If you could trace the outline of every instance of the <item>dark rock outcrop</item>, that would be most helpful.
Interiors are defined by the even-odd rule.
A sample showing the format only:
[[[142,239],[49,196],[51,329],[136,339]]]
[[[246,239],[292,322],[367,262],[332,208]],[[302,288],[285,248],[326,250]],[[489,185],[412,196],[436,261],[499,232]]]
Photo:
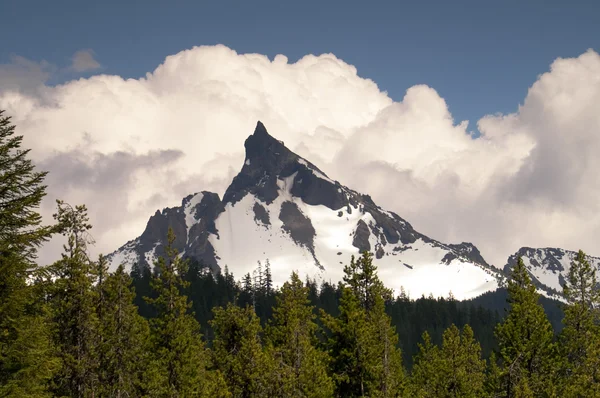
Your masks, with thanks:
[[[316,233],[310,219],[303,214],[295,203],[287,201],[282,203],[279,218],[283,223],[282,229],[287,232],[296,243],[304,246],[310,250],[314,255],[314,240]]]
[[[355,231],[353,240],[352,245],[358,249],[361,253],[365,251],[371,251],[371,246],[369,240],[370,233],[369,229],[367,225],[363,220],[359,220]]]
[[[258,222],[260,222],[264,225],[270,225],[270,218],[269,214],[265,208],[260,203],[256,202],[253,207],[254,216],[254,220]]]

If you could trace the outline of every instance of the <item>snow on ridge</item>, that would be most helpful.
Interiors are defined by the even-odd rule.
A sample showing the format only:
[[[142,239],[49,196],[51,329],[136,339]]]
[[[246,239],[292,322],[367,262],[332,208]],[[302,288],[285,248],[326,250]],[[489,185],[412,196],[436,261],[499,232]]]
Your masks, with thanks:
[[[302,158],[299,158],[297,162],[307,167],[316,177],[329,182],[333,184],[335,184],[336,183],[318,170],[317,170],[310,166],[306,160]]]
[[[189,242],[189,232],[191,228],[195,223],[196,220],[195,213],[196,206],[200,203],[203,198],[204,194],[202,193],[196,193],[185,205],[184,210],[186,226],[187,232],[186,231],[187,238],[187,242]]]
[[[130,242],[117,251],[108,256],[108,267],[110,271],[114,271],[122,264],[128,267],[132,267],[130,266],[139,260],[139,256],[135,250],[135,246],[139,243],[139,239]]]
[[[151,268],[156,260],[157,260],[156,251],[157,246],[162,242],[158,241],[157,241],[152,249],[144,254],[147,264],[151,266]]]
[[[381,242],[370,228],[379,229],[372,215],[368,212],[354,211],[348,214],[346,206],[333,210],[321,205],[309,205],[290,193],[295,178],[294,174],[276,181],[281,193],[271,204],[267,204],[251,194],[247,194],[234,206],[227,204],[224,212],[220,214],[216,222],[221,238],[210,236],[209,240],[215,249],[221,267],[226,266],[239,278],[255,269],[258,261],[269,259],[275,285],[280,286],[287,281],[292,270],[297,271],[302,279],[308,276],[319,281],[337,282],[343,279],[343,266],[348,264],[352,255],[359,256],[358,249],[352,245],[353,237],[360,219],[370,227],[369,241],[373,253]],[[399,294],[402,287],[413,298],[431,294],[437,297],[447,297],[450,292],[458,299],[472,298],[498,287],[496,276],[466,260],[454,259],[449,266],[440,261],[450,250],[419,239],[410,245],[408,250],[393,252],[392,247],[407,245],[385,245],[386,253],[381,259],[373,259],[383,282]],[[314,255],[325,270],[319,269],[311,252],[303,246],[296,244],[282,228],[283,223],[279,219],[281,204],[287,201],[295,203],[303,214],[309,218],[316,232],[314,240]],[[270,225],[259,224],[254,218],[253,205],[258,202],[266,209],[270,216]]]
[[[292,187],[293,189],[294,180],[298,172],[295,172],[289,176],[282,179],[280,178],[277,179],[277,187],[278,185],[280,191],[288,200],[292,198],[291,191]]]

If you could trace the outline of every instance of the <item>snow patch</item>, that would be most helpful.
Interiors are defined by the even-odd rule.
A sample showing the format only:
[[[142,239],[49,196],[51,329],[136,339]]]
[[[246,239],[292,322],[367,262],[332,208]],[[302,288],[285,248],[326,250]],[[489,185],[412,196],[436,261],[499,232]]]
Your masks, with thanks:
[[[121,264],[125,265],[127,270],[129,270],[133,264],[134,264],[139,260],[139,256],[135,250],[135,248],[139,242],[137,239],[130,242],[114,253],[107,258],[109,271],[114,272]]]
[[[298,172],[296,172],[291,175],[282,179],[278,179],[277,181],[277,185],[280,191],[283,195],[280,194],[279,197],[283,197],[289,200],[290,199],[292,198],[291,191],[292,187],[293,189],[294,180]]]
[[[333,210],[321,205],[317,206],[308,205],[290,194],[295,175],[276,181],[281,193],[270,205],[260,202],[270,215],[271,225],[259,227],[254,220],[253,205],[260,200],[249,193],[234,206],[228,204],[215,223],[221,238],[211,235],[209,239],[219,257],[221,267],[226,266],[239,278],[255,269],[258,261],[264,262],[268,257],[271,264],[274,284],[280,286],[289,279],[292,270],[297,271],[302,279],[308,276],[319,281],[337,282],[343,279],[343,266],[349,263],[352,255],[359,256],[358,249],[352,245],[353,235],[360,219],[370,227],[369,243],[373,252],[380,242],[370,228],[381,231],[370,213],[355,212],[339,217],[337,212],[344,211],[345,207]],[[495,276],[472,263],[456,259],[447,265],[440,261],[449,251],[419,239],[403,252],[389,252],[380,259],[374,259],[380,277],[385,284],[399,294],[402,287],[413,298],[431,294],[437,297],[447,297],[451,291],[458,300],[472,298],[499,287]],[[324,270],[318,268],[312,255],[305,247],[296,245],[286,232],[282,231],[282,223],[279,219],[281,204],[286,201],[292,201],[309,218],[316,232],[314,243],[315,255]]]
[[[144,254],[145,258],[146,261],[149,266],[152,267],[157,259],[156,250],[157,247],[160,243],[160,241],[157,241],[152,249]]]
[[[203,193],[196,193],[186,204],[184,208],[185,219],[187,231],[186,233],[187,237],[187,242],[189,242],[189,232],[191,228],[196,222],[197,220],[195,216],[196,210],[195,212],[196,207],[201,201],[203,198]]]
[[[333,184],[335,184],[336,183],[319,171],[311,167],[304,159],[300,158],[299,157],[298,162],[299,163],[305,166],[317,177]]]

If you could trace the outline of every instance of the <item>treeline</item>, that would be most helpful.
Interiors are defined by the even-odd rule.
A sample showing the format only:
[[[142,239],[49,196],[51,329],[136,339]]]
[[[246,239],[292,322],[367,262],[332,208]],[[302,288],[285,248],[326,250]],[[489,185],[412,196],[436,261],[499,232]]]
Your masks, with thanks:
[[[496,347],[487,361],[482,357],[482,347],[469,323],[478,319],[472,314],[463,316],[460,327],[443,325],[451,319],[458,320],[461,309],[451,299],[443,301],[449,310],[437,313],[427,306],[436,300],[411,301],[406,297],[395,298],[378,277],[371,255],[367,252],[344,267],[344,279],[336,286],[305,283],[295,274],[275,294],[265,270],[257,280],[247,275],[238,286],[229,272],[209,277],[199,265],[189,265],[172,249],[173,233],[169,232],[166,256],[158,259],[153,273],[136,266],[131,277],[122,266],[109,274],[105,258],[91,259],[88,254],[90,224],[85,206],[73,207],[59,200],[54,225],[44,226],[37,209],[45,194],[44,173],[37,172],[21,146],[22,137],[14,135],[14,128],[0,111],[0,397],[600,397],[600,328],[598,324],[599,293],[595,270],[580,251],[570,269],[563,293],[567,301],[562,330],[556,337],[522,260],[513,269],[507,286],[509,309],[494,329]],[[423,312],[433,314],[432,330],[444,329],[439,343],[424,331],[410,371],[402,359],[400,337]],[[61,259],[46,267],[36,266],[36,249],[54,234],[63,234],[67,241]],[[227,294],[210,296],[190,286],[209,282],[231,288]],[[133,280],[147,278],[146,291],[135,292]]]
[[[427,331],[434,343],[441,344],[444,331],[453,324],[461,328],[468,324],[473,330],[475,336],[481,345],[483,358],[487,358],[496,347],[494,335],[494,328],[501,318],[505,306],[500,304],[499,309],[488,309],[481,305],[469,302],[460,302],[450,295],[446,298],[421,297],[416,300],[410,299],[406,294],[402,293],[385,301],[386,312],[390,317],[398,335],[404,364],[407,369],[411,369],[413,357],[418,353],[418,344],[421,340],[423,331]],[[210,322],[214,317],[214,308],[225,306],[231,303],[241,307],[252,306],[263,327],[267,326],[272,318],[272,313],[280,293],[273,285],[269,260],[263,263],[259,262],[254,272],[246,275],[239,281],[225,268],[223,272],[216,275],[197,261],[189,260],[183,279],[189,286],[182,292],[190,299],[192,312],[201,326],[202,334],[210,347],[214,334]],[[323,326],[319,316],[322,311],[333,316],[338,316],[340,301],[344,286],[325,281],[320,284],[308,278],[304,283],[308,291],[308,299],[319,326]],[[145,297],[152,297],[151,280],[158,274],[158,269],[139,264],[133,266],[130,274],[136,296],[134,301],[143,317],[149,319],[156,315],[154,307],[148,303]],[[325,333],[320,336],[320,341],[327,337]]]

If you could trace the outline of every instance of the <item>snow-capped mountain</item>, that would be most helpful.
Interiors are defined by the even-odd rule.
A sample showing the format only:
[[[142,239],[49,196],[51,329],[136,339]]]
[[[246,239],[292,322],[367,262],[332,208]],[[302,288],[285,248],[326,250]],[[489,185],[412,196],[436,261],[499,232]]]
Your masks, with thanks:
[[[556,248],[535,248],[523,247],[514,254],[509,257],[504,269],[507,274],[514,265],[515,265],[519,256],[521,257],[532,278],[534,284],[548,296],[555,296],[562,293],[562,287],[565,282],[571,263],[577,255],[577,252]],[[591,256],[587,256],[588,261],[600,271],[600,258]]]
[[[168,227],[172,227],[177,237],[174,245],[182,256],[197,259],[216,271],[226,266],[238,278],[255,269],[258,261],[269,260],[275,284],[283,283],[294,269],[304,276],[336,282],[343,277],[343,265],[349,262],[351,256],[366,250],[373,252],[380,276],[387,286],[399,292],[402,287],[412,298],[422,295],[447,296],[451,291],[457,299],[470,298],[497,288],[503,277],[501,272],[487,264],[476,247],[469,243],[453,245],[441,243],[418,232],[403,218],[377,206],[368,195],[361,194],[332,180],[313,164],[292,152],[269,134],[262,123],[258,122],[255,131],[245,142],[246,155],[244,165],[221,199],[216,193],[202,192],[184,197],[181,206],[157,211],[150,219],[141,236],[129,242],[108,257],[113,268],[122,263],[130,265],[135,263],[150,264],[163,253]]]

